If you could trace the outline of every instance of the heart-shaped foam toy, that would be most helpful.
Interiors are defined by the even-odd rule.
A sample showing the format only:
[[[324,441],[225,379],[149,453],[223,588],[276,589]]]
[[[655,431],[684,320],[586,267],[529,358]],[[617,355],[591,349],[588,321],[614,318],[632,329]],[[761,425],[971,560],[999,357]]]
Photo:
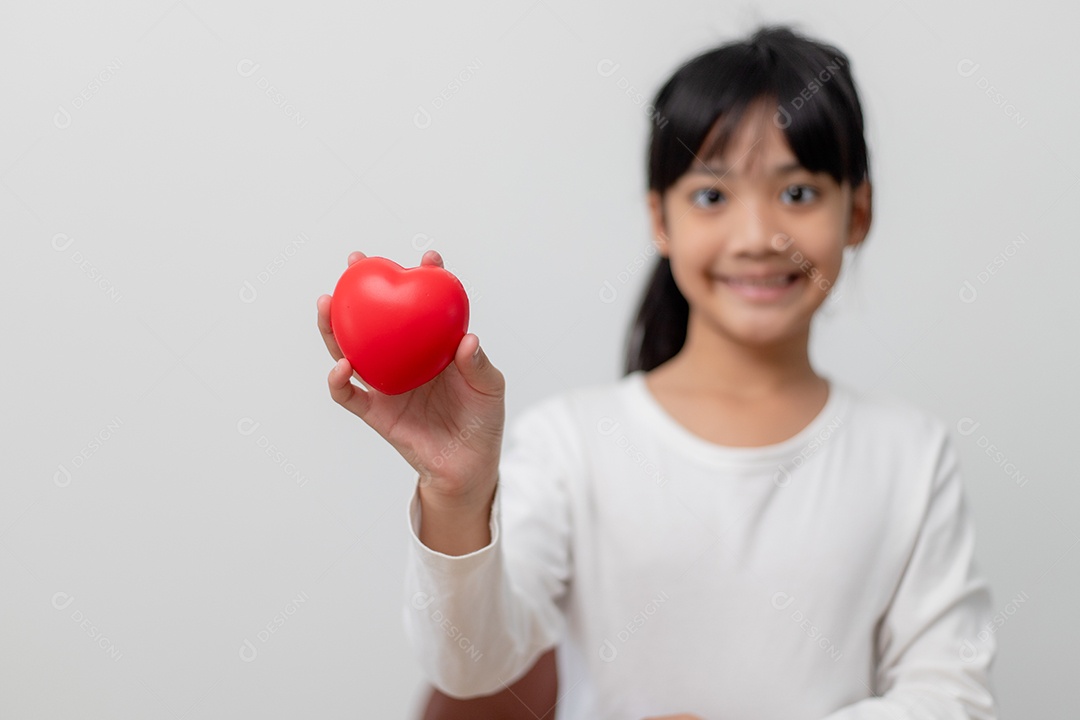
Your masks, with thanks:
[[[364,257],[350,266],[340,278],[333,292],[330,315],[334,337],[351,366],[368,385],[384,394],[397,395],[416,388],[433,379],[452,362],[459,344],[468,330],[469,310],[468,298],[462,283],[450,272],[434,264],[406,269],[385,257]]]

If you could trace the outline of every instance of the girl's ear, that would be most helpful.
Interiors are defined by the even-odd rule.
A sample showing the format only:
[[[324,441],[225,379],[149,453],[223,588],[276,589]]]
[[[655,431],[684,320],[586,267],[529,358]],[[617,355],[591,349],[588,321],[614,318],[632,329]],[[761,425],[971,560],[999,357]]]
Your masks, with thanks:
[[[872,220],[872,187],[868,178],[852,191],[852,206],[849,230],[849,236],[846,244],[853,247],[862,243],[869,231]]]
[[[648,204],[650,219],[651,230],[653,238],[653,243],[662,257],[667,257],[668,253],[667,231],[665,226],[663,204],[662,196],[655,190],[648,191]]]

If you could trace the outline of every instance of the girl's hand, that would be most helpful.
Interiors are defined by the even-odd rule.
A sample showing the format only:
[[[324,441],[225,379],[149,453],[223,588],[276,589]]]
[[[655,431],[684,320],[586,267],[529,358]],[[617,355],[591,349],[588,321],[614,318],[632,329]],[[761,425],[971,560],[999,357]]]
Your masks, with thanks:
[[[455,505],[478,505],[492,493],[497,477],[505,415],[505,384],[503,374],[490,363],[475,334],[468,333],[462,338],[453,361],[438,376],[416,389],[397,395],[386,395],[374,389],[364,389],[353,384],[351,378],[363,381],[352,369],[333,336],[330,321],[331,295],[322,295],[317,300],[318,326],[329,353],[338,363],[328,376],[329,392],[335,401],[360,418],[389,442],[418,473],[422,491]],[[437,251],[429,251],[422,256],[421,264],[444,266]],[[360,251],[348,256],[349,266],[366,256]]]

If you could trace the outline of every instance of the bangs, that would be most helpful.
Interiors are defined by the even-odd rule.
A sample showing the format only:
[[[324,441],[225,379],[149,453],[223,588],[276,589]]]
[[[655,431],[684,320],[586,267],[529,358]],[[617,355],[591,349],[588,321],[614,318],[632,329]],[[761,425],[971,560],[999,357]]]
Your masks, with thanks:
[[[668,122],[654,128],[649,160],[650,188],[663,192],[680,178],[696,158],[705,161],[723,156],[748,109],[763,102],[773,123],[780,128],[800,164],[811,172],[826,172],[839,184],[847,180],[854,188],[867,176],[867,155],[863,133],[863,118],[846,56],[834,48],[802,39],[785,29],[763,29],[746,42],[724,46],[702,54],[683,65],[660,91],[653,105]]]

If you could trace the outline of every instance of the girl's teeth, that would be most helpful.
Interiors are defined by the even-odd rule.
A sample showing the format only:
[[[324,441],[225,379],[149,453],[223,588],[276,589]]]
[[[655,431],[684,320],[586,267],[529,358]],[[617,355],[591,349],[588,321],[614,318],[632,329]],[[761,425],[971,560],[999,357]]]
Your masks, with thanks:
[[[780,287],[789,284],[792,280],[791,276],[782,277],[765,280],[741,280],[733,278],[728,281],[733,284],[760,286],[773,287]]]

